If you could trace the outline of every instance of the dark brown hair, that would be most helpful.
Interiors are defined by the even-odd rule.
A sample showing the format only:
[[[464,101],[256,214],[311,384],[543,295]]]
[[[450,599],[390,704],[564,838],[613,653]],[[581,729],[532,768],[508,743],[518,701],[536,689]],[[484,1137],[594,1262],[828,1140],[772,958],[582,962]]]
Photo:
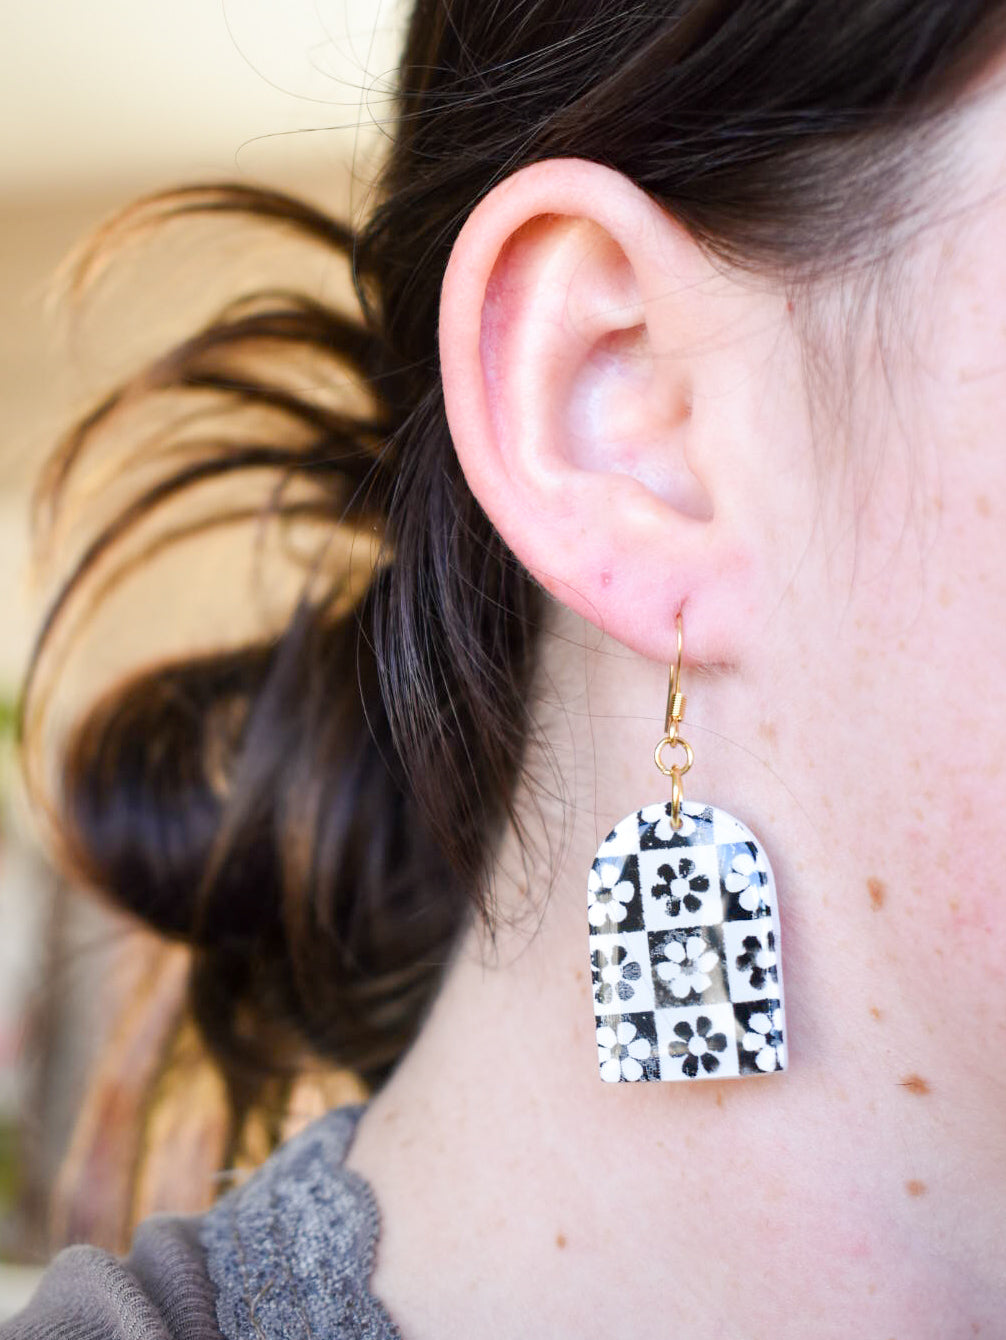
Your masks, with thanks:
[[[513,805],[531,728],[528,703],[545,598],[489,525],[462,478],[445,424],[436,339],[440,283],[457,230],[479,199],[520,165],[565,154],[596,160],[629,175],[725,261],[797,273],[868,256],[911,209],[922,133],[1000,42],[1003,6],[983,0],[557,0],[417,0],[401,62],[395,129],[371,213],[358,232],[281,192],[230,183],[188,187],[140,201],[97,238],[81,274],[129,232],[171,218],[252,216],[351,260],[360,312],[351,316],[305,292],[253,291],[112,393],[64,437],[39,483],[39,516],[56,514],[79,463],[126,410],[173,392],[186,415],[186,433],[151,440],[131,500],[99,528],[47,611],[24,688],[24,742],[37,742],[40,720],[28,710],[43,654],[70,604],[147,518],[209,480],[266,469],[275,472],[274,515],[305,513],[336,531],[380,537],[383,549],[361,594],[342,572],[305,592],[279,638],[141,669],[93,702],[66,739],[53,811],[61,856],[79,877],[193,951],[192,999],[198,1020],[221,1062],[246,1085],[258,1071],[311,1051],[380,1081],[416,1033],[460,928],[473,910],[486,917],[487,870]],[[348,369],[374,397],[370,411],[349,412],[288,374],[306,352],[334,383]],[[256,432],[223,413],[251,407],[264,413]]]

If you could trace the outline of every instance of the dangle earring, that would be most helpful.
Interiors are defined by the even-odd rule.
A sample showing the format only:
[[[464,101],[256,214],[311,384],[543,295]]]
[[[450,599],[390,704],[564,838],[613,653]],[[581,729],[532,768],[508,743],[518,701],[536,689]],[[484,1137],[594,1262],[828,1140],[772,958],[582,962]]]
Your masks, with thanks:
[[[786,1069],[786,1056],[779,926],[773,873],[759,842],[740,821],[716,807],[684,800],[682,779],[694,762],[693,747],[679,734],[686,703],[680,688],[682,621],[677,615],[677,658],[670,675],[664,733],[654,751],[655,766],[671,781],[671,800],[642,807],[619,822],[600,845],[588,878],[589,939],[600,1077],[607,1082],[745,1077]]]

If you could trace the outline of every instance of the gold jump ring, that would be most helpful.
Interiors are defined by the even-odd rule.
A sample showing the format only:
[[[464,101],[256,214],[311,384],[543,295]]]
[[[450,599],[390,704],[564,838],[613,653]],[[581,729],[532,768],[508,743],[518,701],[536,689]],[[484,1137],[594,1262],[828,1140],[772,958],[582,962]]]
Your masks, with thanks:
[[[694,751],[688,742],[680,736],[672,737],[668,734],[661,738],[654,750],[654,762],[661,773],[668,777],[676,778],[680,790],[680,777],[690,769],[694,761]],[[683,764],[667,765],[662,756],[664,749],[669,747],[678,747],[684,750],[685,760]]]

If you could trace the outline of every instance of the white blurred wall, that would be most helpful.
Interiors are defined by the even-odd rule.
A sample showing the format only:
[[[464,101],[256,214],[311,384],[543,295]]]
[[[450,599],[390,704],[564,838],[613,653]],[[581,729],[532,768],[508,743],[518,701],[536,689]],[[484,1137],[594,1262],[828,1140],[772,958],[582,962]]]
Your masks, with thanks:
[[[3,0],[0,53],[0,193],[56,192],[149,181],[178,169],[260,170],[264,161],[282,166],[299,157],[315,162],[319,151],[340,156],[352,145],[357,125],[386,108],[387,77],[394,64],[403,14],[401,0],[170,0]],[[330,126],[338,133],[317,133]]]
[[[270,181],[338,201],[348,182],[352,193],[346,207],[361,204],[382,139],[378,126],[389,113],[388,89],[407,8],[400,0],[68,0],[0,0],[0,536],[0,604],[7,626],[0,626],[0,692],[15,679],[27,648],[31,615],[24,610],[20,566],[25,551],[27,488],[51,437],[101,380],[83,378],[44,308],[46,285],[59,260],[98,220],[144,191],[188,180],[227,177]]]

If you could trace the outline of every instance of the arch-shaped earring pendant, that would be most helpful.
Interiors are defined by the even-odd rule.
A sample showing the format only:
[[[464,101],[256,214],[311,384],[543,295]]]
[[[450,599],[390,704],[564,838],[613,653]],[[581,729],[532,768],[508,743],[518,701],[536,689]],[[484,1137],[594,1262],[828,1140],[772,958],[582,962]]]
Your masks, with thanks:
[[[671,779],[672,799],[645,806],[622,819],[601,843],[588,876],[588,923],[598,1061],[601,1079],[608,1082],[666,1081],[765,1075],[787,1068],[780,934],[773,872],[761,845],[745,824],[714,806],[683,800],[681,776],[692,766],[692,749],[677,733],[686,702],[678,690],[682,636],[679,614],[677,664],[672,671],[665,733],[655,751],[657,766]],[[663,754],[673,746],[685,751],[682,761],[668,765]]]

